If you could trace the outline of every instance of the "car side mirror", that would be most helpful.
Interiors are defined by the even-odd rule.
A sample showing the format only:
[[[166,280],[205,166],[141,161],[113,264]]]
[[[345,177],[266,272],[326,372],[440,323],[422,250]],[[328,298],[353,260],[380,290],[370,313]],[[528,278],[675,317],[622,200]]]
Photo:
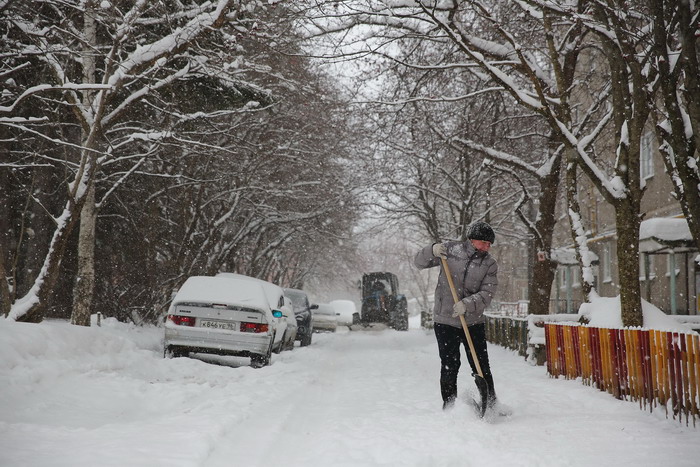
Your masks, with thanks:
[[[277,318],[281,318],[283,315],[283,313],[279,310],[273,310],[272,313],[273,317]]]
[[[319,308],[319,305],[317,304],[312,304],[310,307],[311,310],[314,310]]]

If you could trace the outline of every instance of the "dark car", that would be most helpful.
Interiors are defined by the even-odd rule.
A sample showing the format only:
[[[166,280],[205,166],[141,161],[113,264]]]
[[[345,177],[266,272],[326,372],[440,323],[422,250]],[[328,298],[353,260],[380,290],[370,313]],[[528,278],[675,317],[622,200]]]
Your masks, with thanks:
[[[312,316],[312,310],[318,308],[318,305],[311,305],[307,295],[303,290],[285,288],[284,292],[287,297],[291,299],[293,308],[297,322],[298,329],[297,331],[296,340],[301,341],[301,346],[307,346],[311,344],[313,331]]]

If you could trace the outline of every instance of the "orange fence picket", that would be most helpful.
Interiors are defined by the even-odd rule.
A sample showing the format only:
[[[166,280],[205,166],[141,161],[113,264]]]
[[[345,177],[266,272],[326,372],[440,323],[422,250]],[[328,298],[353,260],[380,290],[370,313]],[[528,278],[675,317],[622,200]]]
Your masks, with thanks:
[[[652,330],[626,329],[606,329],[577,325],[546,323],[545,328],[545,337],[548,373],[555,378],[561,375],[568,379],[580,378],[584,384],[592,385],[611,394],[618,399],[629,399],[640,403],[640,408],[652,410],[656,407],[663,406],[668,417],[669,412],[681,422],[685,416],[686,425],[692,420],[694,427],[700,412],[700,335]]]

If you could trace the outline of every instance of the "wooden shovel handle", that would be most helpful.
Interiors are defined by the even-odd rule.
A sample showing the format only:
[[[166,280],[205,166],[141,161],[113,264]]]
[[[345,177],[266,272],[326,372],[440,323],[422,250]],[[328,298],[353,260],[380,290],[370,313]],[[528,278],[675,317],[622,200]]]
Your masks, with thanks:
[[[470,348],[471,355],[476,367],[478,375],[483,378],[483,373],[478,359],[475,350],[473,343],[467,324],[463,315],[459,315],[460,320]],[[455,287],[448,265],[446,259],[441,257],[442,266],[448,282],[453,298],[455,305],[460,300]]]

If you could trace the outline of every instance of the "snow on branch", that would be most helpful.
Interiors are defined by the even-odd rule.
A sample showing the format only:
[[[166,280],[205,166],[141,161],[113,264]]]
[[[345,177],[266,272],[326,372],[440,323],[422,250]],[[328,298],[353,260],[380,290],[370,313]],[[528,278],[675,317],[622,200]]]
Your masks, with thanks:
[[[160,58],[165,57],[177,52],[181,48],[211,29],[216,29],[226,18],[226,12],[234,0],[219,0],[218,4],[212,12],[206,11],[199,14],[182,27],[170,34],[152,43],[138,46],[126,59],[118,65],[118,69],[109,77],[108,84],[114,88],[120,87],[124,79],[138,70],[154,62]]]
[[[542,178],[547,173],[541,173],[541,169],[535,167],[518,157],[495,149],[484,146],[471,140],[457,137],[455,140],[468,147],[471,149],[478,151],[486,155],[490,158],[502,164],[522,170],[538,178]]]
[[[424,7],[425,13],[432,17],[435,22],[467,55],[484,69],[516,99],[523,104],[532,109],[539,112],[543,112],[546,108],[538,96],[529,91],[522,88],[516,84],[514,79],[508,74],[492,64],[486,57],[486,53],[498,55],[502,53],[501,48],[488,48],[479,50],[478,46],[484,46],[485,43],[468,34],[456,25],[448,24],[442,19],[438,17]],[[525,61],[522,64],[526,66],[532,65]],[[533,76],[538,74],[532,69]],[[524,61],[524,56],[520,56]]]
[[[108,127],[112,121],[118,117],[123,112],[134,102],[142,98],[147,95],[152,91],[166,86],[186,75],[191,68],[188,62],[183,68],[163,79],[159,80],[154,83],[149,83],[140,89],[133,92],[125,99],[111,112],[103,118],[102,123],[103,127]]]
[[[110,89],[110,86],[98,84],[87,84],[66,83],[59,85],[55,85],[43,84],[31,87],[27,89],[19,96],[15,100],[10,106],[0,106],[0,112],[6,112],[8,113],[14,111],[16,106],[20,104],[25,99],[37,94],[52,91],[58,91],[69,90],[73,91],[80,90],[103,90]]]

